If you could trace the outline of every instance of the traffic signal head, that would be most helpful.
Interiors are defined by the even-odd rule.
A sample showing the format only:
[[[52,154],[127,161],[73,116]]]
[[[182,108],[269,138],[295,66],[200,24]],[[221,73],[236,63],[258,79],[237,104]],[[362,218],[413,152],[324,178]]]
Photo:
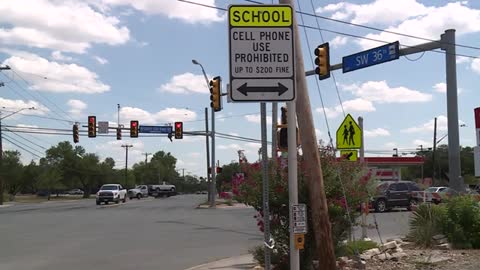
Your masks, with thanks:
[[[96,116],[88,116],[88,137],[92,138],[96,137]]]
[[[315,72],[319,75],[319,79],[322,80],[330,77],[330,71],[329,50],[329,44],[328,42],[318,46],[315,50],[315,56],[316,54],[315,63],[316,67]]]
[[[132,138],[136,138],[138,137],[139,129],[139,121],[135,120],[131,120],[133,121],[130,121],[130,137]]]
[[[183,139],[183,122],[176,122],[174,123],[175,127],[175,139]]]
[[[74,124],[73,127],[73,139],[74,143],[78,143],[79,141],[79,129],[78,124]]]
[[[219,76],[215,76],[210,82],[210,94],[211,92],[210,99],[211,101],[210,106],[211,106],[213,110],[217,112],[222,110],[221,91],[221,77]]]
[[[116,135],[117,139],[117,140],[121,140],[122,139],[122,135],[121,128],[117,128],[116,132],[117,131]]]

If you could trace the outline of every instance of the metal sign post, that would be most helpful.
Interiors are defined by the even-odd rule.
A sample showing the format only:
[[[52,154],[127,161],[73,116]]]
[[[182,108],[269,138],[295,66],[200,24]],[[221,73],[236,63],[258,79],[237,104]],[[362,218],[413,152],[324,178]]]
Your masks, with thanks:
[[[266,103],[261,102],[261,136],[262,158],[262,164],[263,186],[263,207],[264,229],[265,255],[265,270],[269,270],[271,262],[270,259],[270,253],[272,246],[270,238],[270,229],[269,206],[269,194],[268,171],[268,163],[267,140],[267,134],[266,111]]]

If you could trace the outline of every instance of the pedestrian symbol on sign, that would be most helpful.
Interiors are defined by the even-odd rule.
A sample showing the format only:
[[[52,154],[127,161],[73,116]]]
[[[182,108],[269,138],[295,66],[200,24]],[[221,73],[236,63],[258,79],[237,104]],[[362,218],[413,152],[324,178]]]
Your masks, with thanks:
[[[348,114],[343,121],[337,131],[336,137],[337,145],[337,149],[359,149],[361,146],[361,132],[360,128],[350,114]]]

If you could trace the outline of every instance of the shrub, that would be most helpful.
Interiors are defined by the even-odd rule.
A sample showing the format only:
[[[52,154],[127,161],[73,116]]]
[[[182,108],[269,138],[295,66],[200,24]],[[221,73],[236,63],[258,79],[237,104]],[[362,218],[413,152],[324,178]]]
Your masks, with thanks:
[[[366,201],[368,196],[366,187],[370,179],[370,175],[367,175],[365,168],[357,163],[345,161],[337,162],[332,150],[321,151],[321,158],[325,191],[329,208],[329,213],[334,243],[338,251],[343,240],[347,239],[351,224],[360,214],[352,210],[349,221],[346,205],[355,210],[361,201]],[[281,160],[270,161],[269,184],[269,194],[270,224],[271,234],[275,241],[275,249],[272,256],[272,264],[279,269],[288,269],[289,236],[288,173],[287,169],[281,169]],[[259,213],[255,216],[259,230],[263,231],[262,179],[261,166],[258,162],[253,164],[244,164],[242,168],[245,178],[239,183],[235,198],[238,201],[254,207]],[[300,253],[302,269],[308,269],[311,265],[313,260],[320,259],[315,256],[315,245],[311,211],[308,193],[318,191],[309,190],[306,181],[304,164],[302,157],[298,157],[298,178],[299,202],[307,205],[308,232],[305,239],[305,249]],[[263,266],[263,247],[259,247],[253,255]],[[340,180],[340,178],[344,186],[347,197],[344,196]]]
[[[428,204],[420,204],[412,214],[410,221],[410,225],[409,232],[408,236],[409,240],[415,243],[420,246],[427,247],[431,247],[433,243],[432,238],[435,235],[442,233],[442,225],[446,217],[447,210],[444,206]]]
[[[443,230],[445,235],[447,235],[449,240],[455,248],[473,248],[477,249],[480,248],[480,206],[471,196],[459,196],[449,200],[447,204],[447,212],[446,217],[443,222]]]
[[[378,247],[378,243],[371,241],[360,240],[356,240],[358,241],[352,241],[340,246],[338,255],[341,256],[350,256],[355,255],[356,251],[360,254],[367,250]]]

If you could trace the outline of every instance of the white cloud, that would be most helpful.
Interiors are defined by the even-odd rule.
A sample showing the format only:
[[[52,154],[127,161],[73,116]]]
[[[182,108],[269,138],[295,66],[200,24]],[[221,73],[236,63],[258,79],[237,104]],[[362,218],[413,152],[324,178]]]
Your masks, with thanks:
[[[400,132],[409,133],[430,132],[432,132],[433,135],[434,127],[434,119],[432,119],[427,122],[423,124],[405,129]],[[437,117],[437,132],[440,131],[447,131],[448,122],[447,117],[446,117],[442,115]]]
[[[164,109],[155,113],[151,113],[145,110],[139,108],[129,107],[122,107],[120,110],[120,115],[121,119],[133,119],[137,120],[142,124],[151,124],[168,123],[172,123],[176,121],[188,121],[195,120],[197,116],[195,112],[187,109],[169,108]]]
[[[127,5],[132,7],[137,10],[144,12],[146,14],[151,15],[160,14],[172,19],[178,19],[193,24],[199,23],[208,24],[214,22],[224,21],[223,20],[225,16],[220,15],[216,9],[199,7],[198,5],[191,4],[178,1],[140,0],[103,0],[104,3],[114,6],[119,5]],[[215,0],[204,0],[196,2],[211,6],[215,6]]]
[[[120,22],[118,18],[103,14],[95,10],[86,3],[79,1],[58,1],[36,0],[29,1],[3,0],[0,3],[0,26],[0,42],[12,45],[23,45],[31,47],[43,48],[78,53],[83,53],[94,43],[113,45],[117,45],[126,43],[130,37],[129,29],[124,26],[119,26]]]
[[[261,149],[261,143],[249,142],[250,143],[246,143],[244,144],[245,148],[256,149],[257,151],[260,147]]]
[[[385,142],[385,147],[390,148],[392,148],[397,147],[397,143],[393,142],[387,142],[386,144]]]
[[[323,132],[316,128],[315,127],[315,132],[317,140],[322,136],[323,136]]]
[[[351,91],[355,95],[369,101],[381,103],[403,103],[426,102],[430,101],[432,99],[432,95],[423,93],[419,91],[410,89],[405,87],[390,87],[386,81],[369,81],[359,85],[355,84],[349,85],[343,85],[342,87],[346,90]]]
[[[389,27],[385,30],[402,33],[408,33],[409,35],[438,40],[445,29],[456,29],[456,33],[457,37],[464,34],[478,32],[480,31],[480,10],[471,8],[459,2],[449,3],[444,6],[438,7],[429,7],[426,9],[418,9],[419,13],[411,13],[416,17],[400,20],[398,25]],[[365,36],[368,38],[382,40],[390,42],[399,40],[401,44],[410,45],[420,44],[419,43],[425,42],[411,37],[401,36],[385,32],[377,34],[369,34]],[[380,43],[369,40],[363,39],[358,41],[361,47],[365,49],[380,45]],[[406,3],[406,1],[390,1],[392,8],[398,8]],[[416,10],[414,8],[407,8],[403,11],[409,13]],[[365,23],[372,23],[365,20]]]
[[[110,86],[105,84],[98,80],[98,75],[84,67],[76,64],[65,64],[56,62],[52,62],[35,54],[23,53],[18,53],[18,51],[12,51],[14,54],[2,63],[8,65],[17,72],[22,73],[22,76],[32,83],[31,89],[35,90],[62,93],[85,93],[87,94],[102,93],[110,90]]]
[[[438,83],[433,86],[433,87],[436,92],[441,93],[446,93],[447,86],[446,83]],[[461,94],[463,91],[463,89],[461,88],[457,88],[457,94]]]
[[[97,56],[93,56],[93,59],[99,63],[99,64],[104,65],[108,63],[108,60],[104,58]]]
[[[457,56],[456,58],[456,62],[457,64],[470,63],[471,61],[472,60],[468,57],[461,56]]]
[[[239,150],[241,149],[240,145],[236,144],[230,144],[226,145],[218,145],[218,149],[223,150]]]
[[[19,100],[15,100],[3,98],[0,97],[0,108],[1,108],[9,113],[17,111],[25,108],[29,108],[33,107],[36,109],[32,110],[25,110],[21,111],[18,115],[22,114],[39,115],[44,115],[50,110],[36,101],[28,100],[30,101]],[[12,117],[16,117],[13,114]]]
[[[376,110],[371,101],[360,98],[356,98],[358,99],[348,100],[343,102],[343,107],[346,113],[347,112],[371,112]],[[338,116],[343,114],[342,108],[339,104],[333,108],[325,108],[325,112],[326,112],[328,118],[333,118],[338,117]],[[323,113],[323,109],[322,108],[318,108],[315,110],[319,113]]]
[[[202,156],[201,153],[197,152],[190,152],[188,155],[189,157],[198,158]]]
[[[67,104],[70,108],[69,112],[75,117],[79,117],[83,116],[83,111],[87,108],[87,104],[80,100],[72,99],[70,100],[68,100]]]
[[[480,59],[475,59],[471,62],[471,66],[472,70],[479,74],[480,74]]]
[[[207,94],[209,93],[209,91],[206,84],[205,79],[203,75],[196,75],[188,72],[183,74],[173,76],[173,78],[167,83],[160,86],[159,90],[162,92],[168,92],[178,94],[198,93]]]
[[[125,168],[125,148],[121,147],[122,145],[127,144],[134,146],[129,148],[128,157],[128,167],[131,168],[136,162],[144,161],[145,157],[143,154],[144,150],[144,143],[140,140],[115,140],[104,143],[96,144],[96,152],[99,156],[101,160],[105,159],[107,157],[112,157],[115,161],[115,168]]]
[[[330,44],[333,48],[337,48],[341,46],[346,44],[347,43],[349,39],[346,37],[341,36],[337,36],[332,40],[331,39]]]
[[[251,115],[247,115],[246,114],[245,119],[249,122],[260,124],[261,123],[260,114],[253,115],[253,114]],[[267,116],[266,118],[267,122],[267,125],[271,125],[272,124],[272,120],[271,116]]]
[[[347,20],[347,19],[353,23],[360,24],[390,24],[402,21],[409,18],[420,15],[425,14],[429,9],[415,0],[404,0],[400,1],[384,0],[378,0],[367,4],[354,4],[346,2],[343,2],[335,4],[330,4],[322,8],[315,10],[319,13],[334,13],[330,16],[335,19]]]
[[[74,59],[72,57],[62,54],[62,52],[58,51],[53,51],[51,54],[52,59],[57,61],[64,62],[72,62]]]
[[[364,134],[366,138],[367,137],[375,137],[386,136],[390,136],[390,132],[388,130],[381,128],[375,128],[377,129],[369,130],[365,130]]]
[[[421,144],[422,148],[427,149],[425,148],[431,147],[433,142],[429,142],[419,139],[415,139],[413,142],[414,146],[420,150],[420,146]]]
[[[433,86],[433,87],[436,92],[442,93],[446,93],[446,83],[438,83]]]

